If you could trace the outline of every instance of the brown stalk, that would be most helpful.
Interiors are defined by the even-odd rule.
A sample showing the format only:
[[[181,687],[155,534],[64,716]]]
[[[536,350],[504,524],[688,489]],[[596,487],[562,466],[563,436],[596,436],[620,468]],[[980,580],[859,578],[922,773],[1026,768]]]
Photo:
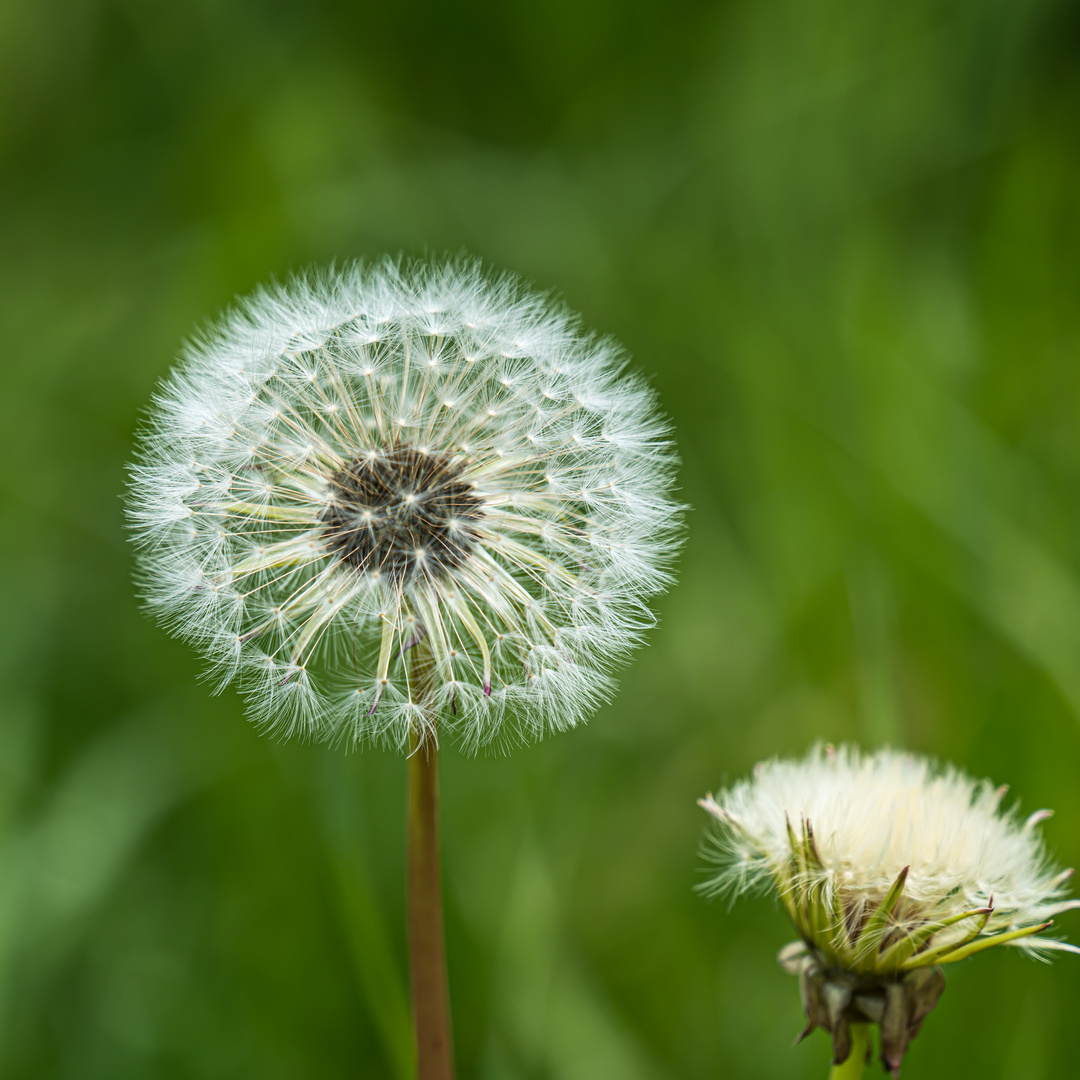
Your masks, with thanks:
[[[438,811],[438,751],[435,729],[414,733],[408,765],[408,864],[407,875],[409,951],[412,999],[416,1037],[418,1080],[454,1080],[454,1072],[443,920]],[[421,645],[416,645],[411,665],[413,693],[422,699],[421,685],[430,675],[431,654]]]

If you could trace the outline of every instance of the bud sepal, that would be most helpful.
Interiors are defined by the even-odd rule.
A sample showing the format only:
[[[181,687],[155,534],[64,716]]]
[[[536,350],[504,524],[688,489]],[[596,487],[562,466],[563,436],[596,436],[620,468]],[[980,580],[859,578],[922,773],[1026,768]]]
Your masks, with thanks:
[[[826,967],[820,954],[804,941],[798,940],[782,948],[777,959],[785,971],[798,977],[801,999],[808,1023],[795,1042],[800,1042],[816,1028],[821,1028],[831,1035],[834,1065],[843,1065],[852,1051],[852,1024],[870,1024],[879,1026],[882,1065],[893,1077],[897,1077],[909,1043],[918,1034],[924,1020],[936,1006],[945,988],[945,978],[941,965],[925,966],[892,974],[858,974],[840,969]]]

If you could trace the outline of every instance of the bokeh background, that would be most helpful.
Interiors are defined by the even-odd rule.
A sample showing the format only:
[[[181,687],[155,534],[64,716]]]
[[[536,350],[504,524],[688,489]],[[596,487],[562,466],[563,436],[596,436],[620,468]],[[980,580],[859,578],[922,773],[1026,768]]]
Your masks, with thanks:
[[[506,757],[444,758],[444,816],[449,955],[460,1074],[488,1080],[824,1077],[829,1049],[820,1033],[792,1050],[802,1020],[795,984],[773,961],[791,931],[772,902],[708,903],[692,890],[703,879],[701,795],[771,754],[800,752],[817,738],[913,747],[1009,784],[1022,809],[1057,808],[1044,833],[1064,864],[1080,863],[1080,127],[1080,11],[1068,0],[800,0],[309,1],[4,0],[0,27],[0,1076],[65,1080],[410,1077],[403,907],[403,761],[377,750],[351,754],[258,738],[231,693],[209,698],[192,655],[144,618],[133,595],[120,496],[139,414],[186,334],[261,281],[313,264],[381,253],[474,253],[561,295],[591,326],[620,338],[654,382],[679,433],[682,495],[693,506],[679,580],[614,700],[584,728]],[[950,970],[948,992],[910,1052],[906,1076],[1059,1077],[1074,1074],[1080,962],[1065,955],[1050,967],[998,950]],[[1061,925],[1080,941],[1080,916]]]

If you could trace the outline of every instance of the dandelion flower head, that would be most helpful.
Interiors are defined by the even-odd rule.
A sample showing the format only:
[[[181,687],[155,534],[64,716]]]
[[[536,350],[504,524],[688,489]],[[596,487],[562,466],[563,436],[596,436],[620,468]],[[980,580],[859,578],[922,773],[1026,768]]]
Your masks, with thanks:
[[[1061,871],[1049,861],[1037,827],[1050,813],[1042,809],[1023,819],[1001,806],[1006,790],[914,755],[885,750],[866,756],[854,747],[816,747],[804,760],[775,760],[758,764],[752,777],[699,802],[718,822],[713,850],[719,871],[706,890],[733,896],[755,890],[776,892],[800,937],[780,953],[781,964],[799,978],[810,1030],[819,1025],[832,1033],[836,1061],[847,1058],[850,1022],[880,1023],[884,1064],[896,1074],[906,1048],[945,987],[941,967],[998,944],[1014,945],[1034,954],[1078,949],[1064,942],[1037,936],[1059,914],[1078,905],[1064,896],[1072,870]]]
[[[437,723],[470,747],[571,727],[610,692],[610,670],[652,622],[647,600],[668,582],[679,511],[670,497],[674,456],[650,389],[627,373],[617,345],[581,333],[573,316],[505,276],[492,280],[473,263],[401,265],[390,260],[305,278],[255,293],[190,345],[156,398],[133,477],[129,509],[137,531],[140,571],[149,605],[164,624],[207,656],[219,687],[235,681],[247,696],[254,719],[279,734],[351,741],[376,740],[402,746]]]

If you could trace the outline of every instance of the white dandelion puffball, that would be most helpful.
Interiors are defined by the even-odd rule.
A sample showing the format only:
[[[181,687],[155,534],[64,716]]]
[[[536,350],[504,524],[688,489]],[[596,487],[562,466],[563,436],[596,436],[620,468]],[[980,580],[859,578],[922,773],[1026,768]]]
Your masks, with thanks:
[[[507,276],[491,279],[474,263],[402,265],[388,260],[300,279],[253,294],[191,345],[156,397],[133,478],[129,510],[135,524],[143,589],[156,616],[208,658],[220,687],[235,680],[247,697],[253,718],[278,734],[351,741],[377,740],[402,747],[439,725],[470,748],[572,727],[611,691],[610,670],[652,622],[647,600],[669,582],[667,566],[676,546],[679,508],[670,498],[674,455],[650,389],[622,371],[625,361],[616,344],[581,333],[574,316]]]
[[[706,889],[731,896],[754,890],[774,891],[801,938],[780,952],[781,965],[798,976],[810,1030],[819,1025],[832,1033],[835,1061],[842,1062],[850,1051],[850,1023],[879,1023],[885,1067],[897,1074],[906,1048],[945,987],[941,967],[996,945],[1014,945],[1036,954],[1057,950],[1080,951],[1064,942],[1035,936],[1050,927],[1053,917],[1078,905],[1064,896],[1072,870],[1061,871],[1050,863],[1036,826],[1050,814],[1041,809],[1023,820],[1000,806],[1006,790],[917,756],[885,749],[866,756],[854,747],[815,747],[804,760],[775,760],[758,764],[752,777],[699,802],[718,822],[714,852],[720,872]]]

